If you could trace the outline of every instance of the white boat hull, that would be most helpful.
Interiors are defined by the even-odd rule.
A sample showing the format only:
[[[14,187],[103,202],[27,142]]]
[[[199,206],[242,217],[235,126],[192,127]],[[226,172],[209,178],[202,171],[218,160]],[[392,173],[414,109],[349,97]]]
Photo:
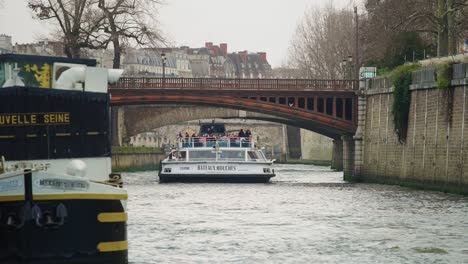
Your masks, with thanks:
[[[268,182],[270,178],[275,177],[274,171],[271,168],[271,163],[249,162],[226,162],[218,161],[196,162],[178,162],[163,161],[161,165],[159,176],[160,178],[160,182],[247,182]]]

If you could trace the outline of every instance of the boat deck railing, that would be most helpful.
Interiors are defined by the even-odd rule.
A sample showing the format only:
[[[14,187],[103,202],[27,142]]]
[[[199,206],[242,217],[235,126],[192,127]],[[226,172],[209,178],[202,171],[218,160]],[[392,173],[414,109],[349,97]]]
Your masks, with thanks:
[[[215,148],[217,147],[240,148],[254,148],[254,142],[252,137],[206,137],[194,137],[178,138],[178,148],[202,148],[211,147]]]

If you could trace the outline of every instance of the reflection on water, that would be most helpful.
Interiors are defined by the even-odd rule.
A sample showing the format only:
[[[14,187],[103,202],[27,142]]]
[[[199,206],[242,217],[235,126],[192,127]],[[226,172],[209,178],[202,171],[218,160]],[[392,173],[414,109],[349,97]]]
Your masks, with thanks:
[[[435,192],[420,191],[392,186],[345,183],[342,179],[342,173],[331,172],[329,168],[304,165],[276,165],[277,176],[268,184],[158,184],[157,172],[132,173],[124,174],[129,193],[128,212],[129,259],[131,263],[374,263],[468,263],[468,198]]]

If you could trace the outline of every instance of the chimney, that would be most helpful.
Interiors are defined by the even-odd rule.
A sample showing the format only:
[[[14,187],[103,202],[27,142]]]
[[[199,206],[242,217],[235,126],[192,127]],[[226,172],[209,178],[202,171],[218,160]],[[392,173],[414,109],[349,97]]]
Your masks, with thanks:
[[[244,64],[245,63],[247,62],[247,57],[248,51],[246,50],[244,51],[239,52],[239,54]]]
[[[211,48],[213,45],[213,43],[211,42],[206,42],[205,44],[205,48]]]
[[[211,50],[213,51],[215,57],[218,57],[219,56],[218,51],[218,47],[216,46],[211,46]]]
[[[257,54],[259,55],[263,64],[268,64],[267,59],[267,53],[265,52],[258,52]]]
[[[224,57],[227,57],[228,53],[228,50],[227,43],[221,43],[220,45],[220,49],[222,50]]]

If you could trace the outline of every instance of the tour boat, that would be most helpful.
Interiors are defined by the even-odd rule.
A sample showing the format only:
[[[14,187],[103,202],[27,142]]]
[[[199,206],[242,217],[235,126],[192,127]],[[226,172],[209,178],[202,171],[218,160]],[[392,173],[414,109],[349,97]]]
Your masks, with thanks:
[[[111,172],[110,116],[109,112],[110,96],[107,91],[108,81],[116,81],[121,73],[95,67],[95,60],[88,60],[26,55],[5,54],[0,56],[0,263],[128,263],[126,225],[127,217],[126,208],[127,192],[122,187],[120,176]]]
[[[266,158],[262,150],[256,148],[252,137],[231,137],[223,136],[225,129],[223,124],[206,124],[201,125],[200,136],[192,137],[179,138],[177,147],[160,163],[159,182],[221,182],[244,183],[269,182],[270,178],[275,177],[275,174],[271,164],[275,161]]]

